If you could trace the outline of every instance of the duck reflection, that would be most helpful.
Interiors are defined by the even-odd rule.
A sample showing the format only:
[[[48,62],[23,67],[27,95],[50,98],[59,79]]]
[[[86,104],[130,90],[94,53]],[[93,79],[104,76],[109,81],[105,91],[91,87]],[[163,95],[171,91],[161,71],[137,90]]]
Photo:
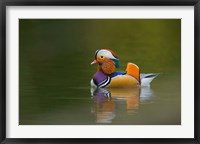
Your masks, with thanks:
[[[91,89],[91,92],[93,100],[96,102],[96,105],[93,111],[95,114],[96,118],[96,122],[99,123],[110,123],[113,121],[111,120],[115,118],[115,104],[113,100],[111,99],[111,95],[110,91],[107,90],[102,88],[97,88],[99,89]]]
[[[92,111],[95,114],[97,123],[112,123],[113,119],[117,116],[116,108],[118,112],[119,110],[119,108],[123,107],[123,111],[126,111],[128,115],[138,114],[137,113],[140,103],[146,103],[151,102],[154,97],[153,91],[149,88],[151,87],[135,87],[137,88],[118,89],[114,89],[96,88],[91,88],[91,93],[93,101],[94,99],[95,105]],[[125,106],[125,110],[124,107],[124,105]]]

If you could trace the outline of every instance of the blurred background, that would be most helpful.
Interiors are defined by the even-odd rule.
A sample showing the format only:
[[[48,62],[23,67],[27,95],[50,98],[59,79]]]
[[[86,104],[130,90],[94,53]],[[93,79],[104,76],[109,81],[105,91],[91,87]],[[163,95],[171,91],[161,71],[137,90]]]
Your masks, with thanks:
[[[60,124],[64,125],[73,124],[123,124],[181,124],[181,95],[180,91],[181,83],[181,19],[20,19],[19,22],[19,124],[24,125],[31,125]],[[98,66],[89,65],[94,58],[95,50],[105,48],[113,50],[120,59],[120,66],[119,71],[125,70],[127,62],[132,62],[138,65],[142,73],[161,73],[152,83],[150,91],[146,92],[151,94],[143,99],[140,92],[137,97],[137,106],[131,109],[133,111],[127,110],[127,100],[113,99],[111,101],[112,116],[108,116],[111,120],[104,123],[100,120],[105,109],[98,109],[103,106],[91,96],[90,85],[90,81]],[[99,111],[102,112],[99,117]]]

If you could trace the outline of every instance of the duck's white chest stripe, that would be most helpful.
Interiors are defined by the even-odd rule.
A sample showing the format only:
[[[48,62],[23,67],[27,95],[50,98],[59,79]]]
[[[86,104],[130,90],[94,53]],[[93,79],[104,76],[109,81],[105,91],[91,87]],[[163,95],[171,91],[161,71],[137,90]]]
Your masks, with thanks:
[[[98,84],[99,89],[100,88],[104,87],[110,83],[111,79],[108,75],[107,79],[102,82]]]

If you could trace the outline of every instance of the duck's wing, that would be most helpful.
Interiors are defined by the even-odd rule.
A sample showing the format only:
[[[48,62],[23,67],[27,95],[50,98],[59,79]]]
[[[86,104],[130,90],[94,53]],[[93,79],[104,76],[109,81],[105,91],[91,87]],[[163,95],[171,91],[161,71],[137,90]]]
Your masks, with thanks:
[[[159,75],[160,74],[154,73],[150,73],[146,74],[142,73],[140,75],[141,86],[150,86],[151,81]]]

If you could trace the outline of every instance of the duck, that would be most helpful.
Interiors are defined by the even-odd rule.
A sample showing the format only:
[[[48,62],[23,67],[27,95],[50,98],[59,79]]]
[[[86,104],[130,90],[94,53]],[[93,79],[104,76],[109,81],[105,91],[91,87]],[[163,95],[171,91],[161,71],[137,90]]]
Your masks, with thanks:
[[[94,59],[91,63],[91,65],[98,64],[97,70],[90,81],[91,87],[96,88],[123,88],[142,87],[149,86],[153,79],[154,79],[160,74],[154,73],[140,73],[140,71],[139,67],[135,64],[136,63],[128,62],[125,71],[116,71],[117,68],[119,68],[119,59],[115,53],[112,50],[105,48],[104,49],[96,50]]]

